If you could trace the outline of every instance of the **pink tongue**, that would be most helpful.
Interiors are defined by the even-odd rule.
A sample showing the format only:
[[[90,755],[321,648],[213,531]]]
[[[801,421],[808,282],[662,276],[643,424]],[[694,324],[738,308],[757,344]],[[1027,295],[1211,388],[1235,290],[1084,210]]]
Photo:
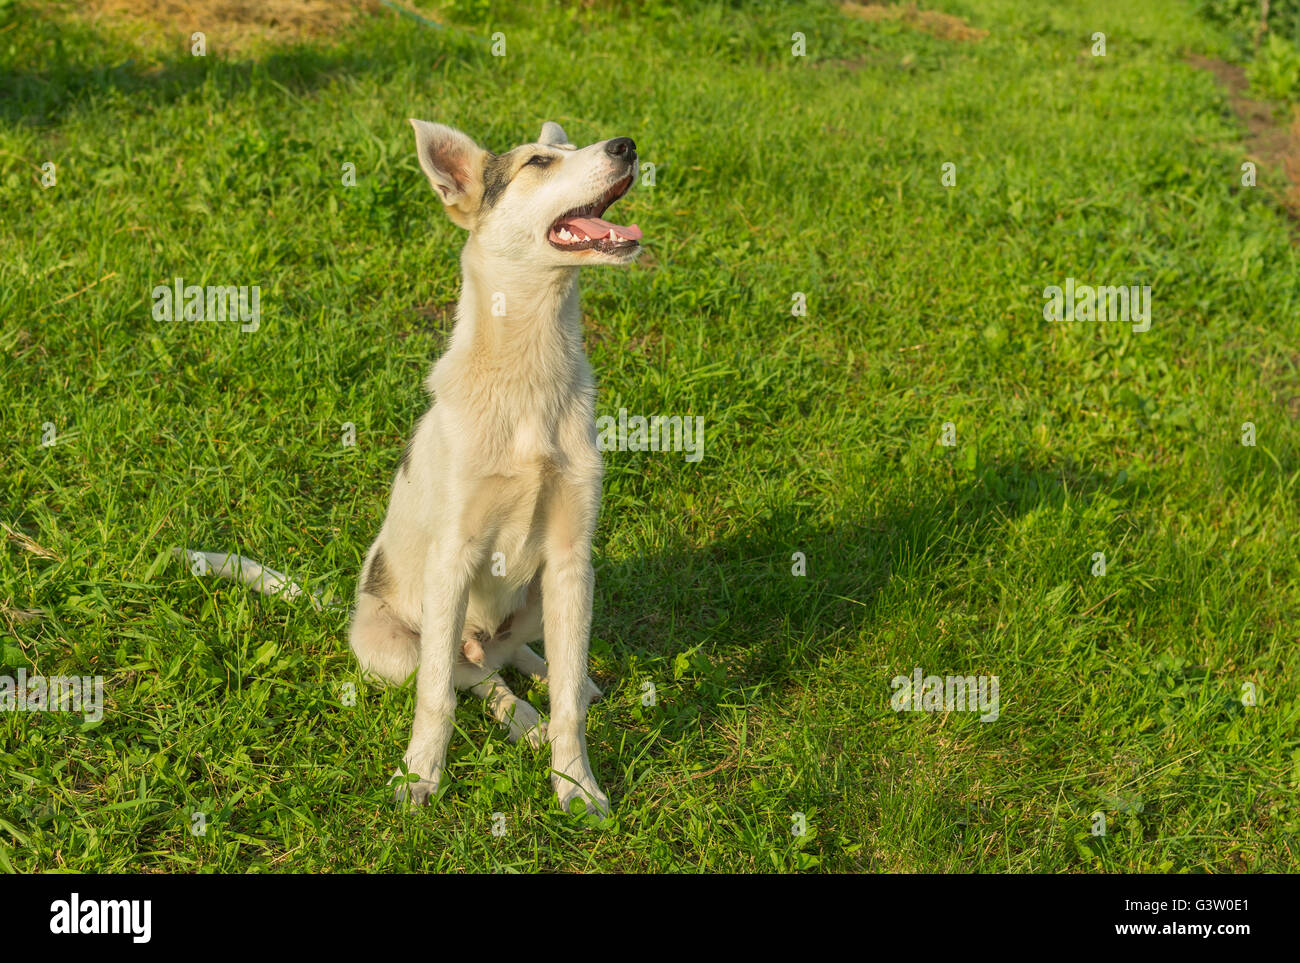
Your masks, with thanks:
[[[620,238],[627,240],[641,240],[642,233],[638,226],[634,225],[625,226],[617,225],[599,218],[575,217],[566,222],[571,232],[576,231],[593,239],[605,238],[612,231],[618,234]]]

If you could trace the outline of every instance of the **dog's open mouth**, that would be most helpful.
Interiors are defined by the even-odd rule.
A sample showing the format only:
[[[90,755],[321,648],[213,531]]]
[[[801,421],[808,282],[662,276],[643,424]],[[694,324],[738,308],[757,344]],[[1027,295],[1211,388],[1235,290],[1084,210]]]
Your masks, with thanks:
[[[643,234],[637,225],[622,226],[602,219],[601,214],[631,188],[633,178],[630,174],[614,185],[593,203],[570,211],[555,221],[548,232],[548,240],[553,247],[568,251],[597,250],[607,252],[624,252],[636,248]]]

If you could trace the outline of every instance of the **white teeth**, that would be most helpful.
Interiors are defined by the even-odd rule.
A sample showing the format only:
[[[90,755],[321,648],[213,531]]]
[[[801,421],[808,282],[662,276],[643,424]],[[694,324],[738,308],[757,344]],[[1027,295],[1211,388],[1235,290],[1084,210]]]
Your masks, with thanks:
[[[558,233],[558,237],[562,240],[568,241],[574,236],[565,228],[561,228]]]
[[[622,239],[618,236],[616,232],[611,231],[609,235],[611,242],[616,244],[621,242]]]
[[[585,235],[584,235],[579,239],[584,242],[590,241],[589,237]]]

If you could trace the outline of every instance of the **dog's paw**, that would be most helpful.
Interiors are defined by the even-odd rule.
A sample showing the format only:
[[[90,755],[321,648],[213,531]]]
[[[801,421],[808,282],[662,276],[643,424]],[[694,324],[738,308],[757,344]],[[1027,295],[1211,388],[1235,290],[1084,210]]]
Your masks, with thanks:
[[[431,778],[419,778],[413,781],[411,779],[412,774],[398,770],[390,780],[390,785],[394,785],[394,800],[399,806],[417,808],[426,804],[436,796],[439,784],[439,773],[435,772]]]
[[[529,704],[521,700],[513,707],[508,723],[508,741],[513,744],[522,738],[534,749],[539,749],[546,744],[547,734],[547,727],[537,710]]]
[[[603,818],[609,816],[611,811],[609,800],[593,780],[584,780],[585,784],[568,779],[558,775],[553,775],[553,782],[561,808],[568,812],[574,812],[576,804],[580,801],[585,804],[586,814],[596,814]]]
[[[585,693],[588,703],[594,702],[603,696],[603,693],[588,676],[585,683]]]

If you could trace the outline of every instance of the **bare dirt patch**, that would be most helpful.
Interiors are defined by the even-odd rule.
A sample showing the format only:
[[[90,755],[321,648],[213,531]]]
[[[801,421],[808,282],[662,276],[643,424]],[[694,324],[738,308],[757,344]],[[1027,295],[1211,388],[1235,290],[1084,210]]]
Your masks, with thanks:
[[[187,38],[195,31],[203,31],[213,51],[243,51],[263,45],[277,45],[332,37],[360,17],[372,15],[382,9],[378,0],[88,0],[77,6],[77,19],[96,19],[126,27],[139,34]]]
[[[852,2],[843,2],[840,8],[844,13],[872,22],[896,21],[938,38],[958,42],[976,42],[988,36],[988,31],[971,26],[963,19],[954,15],[919,8],[916,3],[898,5]]]

